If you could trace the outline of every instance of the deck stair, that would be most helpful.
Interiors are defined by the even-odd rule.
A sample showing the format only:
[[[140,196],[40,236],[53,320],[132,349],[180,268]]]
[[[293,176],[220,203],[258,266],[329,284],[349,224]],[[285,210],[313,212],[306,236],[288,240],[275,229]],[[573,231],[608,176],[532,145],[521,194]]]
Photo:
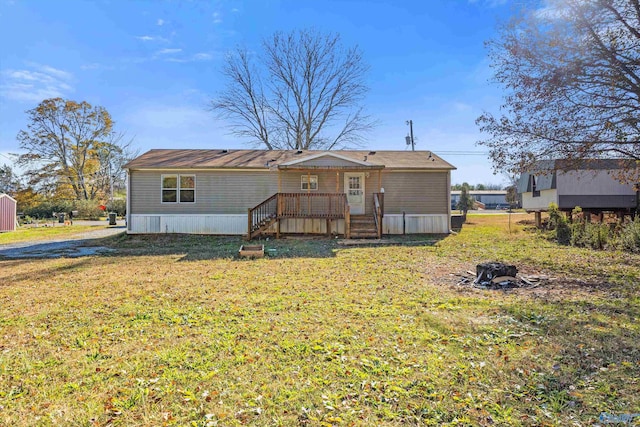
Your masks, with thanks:
[[[374,239],[378,238],[378,234],[376,229],[375,218],[371,215],[351,215],[351,239]]]

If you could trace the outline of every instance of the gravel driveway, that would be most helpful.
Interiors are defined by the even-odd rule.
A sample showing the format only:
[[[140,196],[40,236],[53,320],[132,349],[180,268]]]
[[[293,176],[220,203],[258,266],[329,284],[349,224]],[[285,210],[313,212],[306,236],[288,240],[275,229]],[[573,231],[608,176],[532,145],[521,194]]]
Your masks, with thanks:
[[[0,259],[40,258],[81,257],[110,251],[111,249],[100,246],[85,246],[88,241],[111,236],[125,232],[126,226],[122,225],[85,232],[71,236],[52,240],[26,241],[7,244],[0,244]],[[101,222],[100,225],[105,224]]]

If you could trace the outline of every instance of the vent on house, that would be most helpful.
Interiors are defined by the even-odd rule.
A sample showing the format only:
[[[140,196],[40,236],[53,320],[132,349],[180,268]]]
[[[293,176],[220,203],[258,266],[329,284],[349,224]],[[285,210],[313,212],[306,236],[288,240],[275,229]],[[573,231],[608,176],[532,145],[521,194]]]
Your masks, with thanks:
[[[371,151],[370,150],[369,155],[375,155],[376,153],[376,151]]]

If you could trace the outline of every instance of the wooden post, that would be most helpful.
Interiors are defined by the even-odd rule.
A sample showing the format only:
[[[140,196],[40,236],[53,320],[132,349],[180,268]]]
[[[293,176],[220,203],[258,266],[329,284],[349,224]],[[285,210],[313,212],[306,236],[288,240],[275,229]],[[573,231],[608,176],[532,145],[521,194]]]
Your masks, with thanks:
[[[252,232],[251,227],[252,229],[252,209],[250,208],[248,208],[248,221],[247,236],[247,240],[251,240],[252,236]]]
[[[378,193],[382,192],[381,191],[382,185],[381,187],[382,177],[381,175],[382,171],[380,168],[378,171]]]
[[[336,171],[336,193],[339,193],[339,180],[340,182],[339,175],[339,171]]]
[[[534,213],[535,217],[535,224],[537,228],[541,228],[542,227],[541,212],[539,211],[537,211]]]
[[[351,235],[350,232],[350,208],[348,204],[346,204],[345,209],[345,234],[347,239],[349,239]]]
[[[281,193],[282,191],[282,179],[281,172],[282,171],[278,170],[278,192]]]

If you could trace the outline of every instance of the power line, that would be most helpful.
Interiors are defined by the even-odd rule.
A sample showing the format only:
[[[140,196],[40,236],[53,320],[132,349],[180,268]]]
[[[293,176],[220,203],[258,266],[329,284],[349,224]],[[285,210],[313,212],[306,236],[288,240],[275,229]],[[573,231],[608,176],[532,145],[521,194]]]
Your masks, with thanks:
[[[436,151],[434,150],[433,152],[438,155],[462,155],[466,156],[470,155],[487,156],[489,155],[489,152],[477,151]]]

